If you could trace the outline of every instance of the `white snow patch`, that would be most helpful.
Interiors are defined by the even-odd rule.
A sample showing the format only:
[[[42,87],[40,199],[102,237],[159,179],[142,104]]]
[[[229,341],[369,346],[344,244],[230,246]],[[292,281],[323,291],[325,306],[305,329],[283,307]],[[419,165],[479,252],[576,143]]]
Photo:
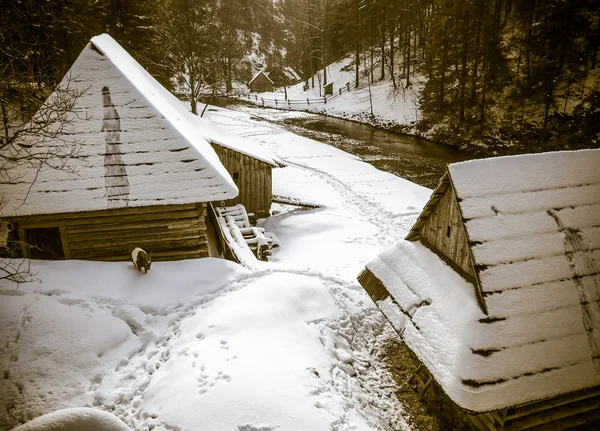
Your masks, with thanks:
[[[12,430],[15,431],[132,431],[129,427],[115,416],[107,412],[101,410],[89,408],[73,408],[71,409],[64,409],[44,415]]]

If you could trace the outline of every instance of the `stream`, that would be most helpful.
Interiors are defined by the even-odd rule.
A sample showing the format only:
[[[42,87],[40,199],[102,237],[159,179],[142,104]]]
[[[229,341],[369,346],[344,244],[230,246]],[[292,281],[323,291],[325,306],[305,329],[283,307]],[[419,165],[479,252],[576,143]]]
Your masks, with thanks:
[[[440,178],[445,172],[447,164],[468,160],[475,157],[417,137],[396,133],[360,123],[313,113],[303,113],[303,115],[290,117],[286,111],[255,106],[223,98],[211,99],[211,104],[247,113],[267,121],[275,123],[296,134],[325,143],[357,156],[381,170],[392,173],[428,188],[435,188]]]

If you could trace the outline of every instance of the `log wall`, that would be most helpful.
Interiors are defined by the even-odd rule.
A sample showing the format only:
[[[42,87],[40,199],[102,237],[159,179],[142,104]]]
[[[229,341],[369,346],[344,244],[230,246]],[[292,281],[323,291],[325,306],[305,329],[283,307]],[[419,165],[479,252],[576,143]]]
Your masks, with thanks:
[[[532,430],[538,431],[549,430],[595,430],[600,429],[600,387],[596,386],[588,389],[565,394],[545,400],[526,404],[501,410],[478,414],[465,414],[478,431],[505,431]]]
[[[466,234],[456,196],[454,189],[450,184],[445,190],[428,217],[424,220],[422,225],[419,229],[419,236],[426,241],[428,246],[445,256],[466,274],[472,278],[476,277],[471,259],[471,255]]]
[[[206,229],[206,203],[112,209],[99,211],[31,216],[15,218],[10,221],[18,227],[19,236],[22,241],[26,238],[26,229],[58,227],[60,231],[64,255],[66,259],[98,260],[107,261],[121,261],[130,260],[132,250],[136,247],[140,247],[147,251],[152,251],[152,261],[207,257],[208,253]],[[26,256],[30,255],[28,249],[24,248],[22,253]]]
[[[256,214],[257,217],[265,217],[269,216],[272,199],[272,167],[266,163],[257,160],[251,157],[218,145],[212,144],[220,160],[234,180],[239,190],[239,194],[236,198],[225,201],[225,206],[232,206],[238,204],[242,204],[246,208],[247,212]],[[235,178],[234,173],[239,175]]]

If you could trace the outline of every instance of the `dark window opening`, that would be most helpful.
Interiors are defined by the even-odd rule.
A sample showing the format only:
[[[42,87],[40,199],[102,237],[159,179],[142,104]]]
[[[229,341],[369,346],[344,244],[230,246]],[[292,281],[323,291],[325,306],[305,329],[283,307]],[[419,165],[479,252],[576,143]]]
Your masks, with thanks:
[[[27,229],[26,234],[27,241],[30,251],[30,257],[34,259],[40,259],[57,260],[64,259],[64,255],[60,233],[60,229],[57,227],[52,227],[50,228],[41,228]]]
[[[449,237],[450,237],[451,233],[451,226],[449,225],[448,224],[447,229],[446,236]]]
[[[239,178],[239,173],[237,172],[233,172],[232,176],[233,180],[238,180]]]

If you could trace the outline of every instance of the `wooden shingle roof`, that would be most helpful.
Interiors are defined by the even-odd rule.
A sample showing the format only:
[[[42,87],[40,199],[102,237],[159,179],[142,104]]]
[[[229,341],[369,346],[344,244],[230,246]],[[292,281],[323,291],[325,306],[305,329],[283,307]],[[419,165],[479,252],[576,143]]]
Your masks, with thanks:
[[[477,160],[450,165],[448,187],[454,187],[475,263],[478,268],[477,277],[488,312],[487,316],[477,307],[473,287],[429,250],[419,243],[400,241],[368,264],[363,279],[379,280],[390,295],[377,304],[403,334],[406,342],[455,402],[465,409],[476,412],[495,410],[600,385],[600,186],[600,150],[584,150]]]
[[[250,81],[249,84],[250,85],[260,76],[262,76],[267,79],[270,83],[274,85],[273,81],[269,78],[268,74],[261,70],[256,73]]]
[[[2,210],[4,216],[27,215],[99,210],[124,206],[132,207],[154,205],[181,204],[222,200],[235,197],[239,191],[207,140],[198,133],[198,125],[182,104],[153,78],[109,35],[104,34],[93,38],[80,55],[60,84],[81,91],[83,95],[77,99],[74,112],[69,113],[69,122],[63,132],[55,137],[35,143],[37,152],[74,146],[77,152],[68,160],[68,171],[44,167],[38,172],[27,164],[18,165],[12,178],[2,184],[3,198],[8,201]],[[117,189],[121,189],[120,200],[113,199]]]

